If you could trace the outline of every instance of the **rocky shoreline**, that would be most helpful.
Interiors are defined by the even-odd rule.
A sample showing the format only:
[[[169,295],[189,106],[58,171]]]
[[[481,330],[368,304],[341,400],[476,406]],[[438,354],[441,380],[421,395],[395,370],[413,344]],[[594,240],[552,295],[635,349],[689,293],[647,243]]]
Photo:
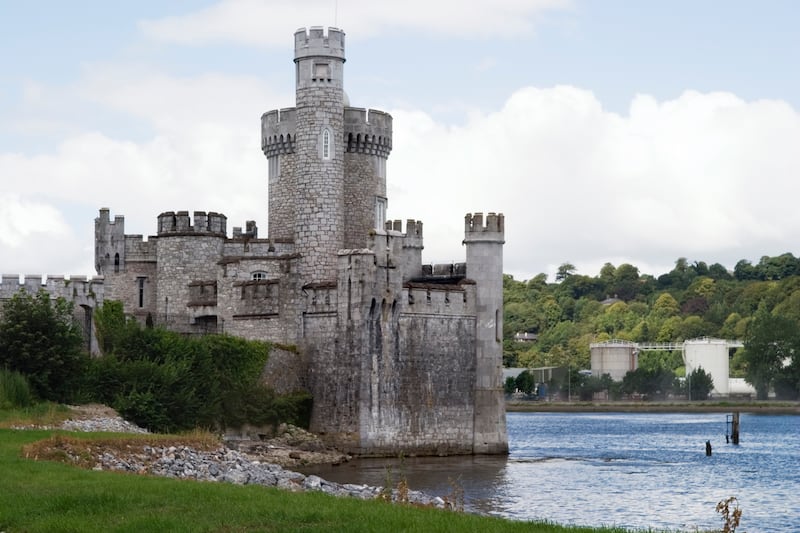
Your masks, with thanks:
[[[284,426],[279,436],[269,441],[259,442],[235,442],[237,449],[217,444],[208,449],[182,444],[178,442],[165,443],[140,437],[133,439],[104,439],[93,441],[54,437],[48,441],[41,441],[25,452],[40,458],[57,457],[76,465],[99,471],[112,471],[209,482],[224,482],[242,485],[257,485],[298,492],[317,491],[339,497],[351,497],[361,499],[374,499],[441,508],[454,508],[453,503],[442,498],[411,490],[402,482],[395,487],[377,487],[365,485],[333,483],[314,475],[306,475],[286,468],[277,462],[296,465],[349,460],[349,456],[323,448],[314,435],[294,426]],[[82,406],[73,408],[74,416],[56,428],[70,431],[148,434],[146,430],[124,420],[109,408],[102,406]],[[270,456],[278,461],[269,461]]]

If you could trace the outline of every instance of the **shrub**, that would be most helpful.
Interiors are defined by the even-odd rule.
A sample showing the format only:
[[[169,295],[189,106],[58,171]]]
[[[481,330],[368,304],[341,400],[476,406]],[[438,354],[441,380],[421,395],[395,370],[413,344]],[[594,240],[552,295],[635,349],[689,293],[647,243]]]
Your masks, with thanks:
[[[24,375],[36,396],[41,399],[67,403],[78,388],[89,358],[83,350],[83,335],[73,316],[73,305],[62,298],[51,300],[50,295],[42,290],[34,295],[21,290],[5,303],[0,324],[0,366]]]
[[[86,381],[96,400],[113,406],[125,417],[150,430],[168,432],[198,427],[219,429],[229,427],[240,427],[245,424],[274,425],[285,422],[308,428],[311,400],[307,394],[297,394],[281,397],[259,383],[269,352],[268,344],[225,335],[209,335],[201,337],[187,337],[159,328],[143,328],[133,320],[126,320],[122,314],[122,307],[113,302],[108,302],[97,312],[99,336],[104,340],[105,357],[93,361]]]
[[[4,409],[20,407],[28,407],[34,403],[34,400],[27,380],[21,373],[9,370],[4,368],[0,368],[0,409]]]

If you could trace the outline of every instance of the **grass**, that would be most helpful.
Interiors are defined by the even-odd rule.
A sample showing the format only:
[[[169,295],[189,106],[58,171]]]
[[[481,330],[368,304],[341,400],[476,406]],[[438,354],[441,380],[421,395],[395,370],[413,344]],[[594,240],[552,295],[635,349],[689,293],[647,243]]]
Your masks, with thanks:
[[[18,426],[54,426],[59,424],[71,416],[71,410],[66,406],[49,402],[40,402],[27,407],[19,407],[8,409],[0,409],[0,428],[8,428]]]
[[[92,434],[45,430],[0,430],[0,532],[81,532],[85,531],[134,532],[301,532],[305,531],[380,532],[439,532],[626,533],[630,530],[611,528],[566,527],[550,523],[513,521],[436,509],[335,497],[316,492],[296,493],[258,486],[240,486],[223,483],[190,481],[84,469],[58,462],[33,459],[54,442],[83,443],[87,446],[102,445],[113,441],[118,445],[143,441],[176,440],[201,448],[217,445],[214,436],[200,432],[177,436]],[[56,423],[69,415],[68,409],[49,404],[22,410],[0,411],[0,423],[7,427],[11,424]]]

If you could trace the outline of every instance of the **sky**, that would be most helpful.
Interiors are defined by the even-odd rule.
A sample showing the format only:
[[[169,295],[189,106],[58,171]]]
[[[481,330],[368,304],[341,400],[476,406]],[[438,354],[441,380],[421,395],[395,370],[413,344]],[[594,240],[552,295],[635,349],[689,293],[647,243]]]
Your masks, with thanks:
[[[99,0],[0,2],[0,271],[5,274],[94,275],[94,219],[103,206],[124,217],[126,234],[155,235],[157,214],[167,211],[217,211],[228,216],[228,231],[255,219],[261,236],[268,234],[267,162],[260,148],[260,116],[268,110],[294,106],[293,33],[300,27],[333,26],[346,31],[345,89],[353,106],[385,110],[394,117],[393,148],[387,164],[388,218],[423,220],[426,263],[463,262],[463,216],[470,212],[502,212],[505,216],[504,271],[523,281],[545,272],[552,282],[558,266],[570,262],[580,274],[595,276],[605,263],[634,265],[643,273],[657,276],[671,270],[679,257],[727,266],[789,252],[800,256],[800,35],[800,3],[794,1],[682,0],[635,2],[626,0],[358,1],[191,0],[119,2]]]

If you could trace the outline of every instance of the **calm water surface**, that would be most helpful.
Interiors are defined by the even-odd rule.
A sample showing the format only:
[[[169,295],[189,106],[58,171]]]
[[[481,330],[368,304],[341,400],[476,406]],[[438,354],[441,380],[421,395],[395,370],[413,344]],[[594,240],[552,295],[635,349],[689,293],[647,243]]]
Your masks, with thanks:
[[[720,528],[723,521],[713,509],[718,501],[736,495],[744,514],[740,530],[750,532],[800,532],[800,415],[741,415],[740,445],[725,444],[726,418],[724,413],[703,414],[623,413],[507,413],[510,451],[508,458],[484,457],[428,458],[396,460],[378,459],[354,461],[343,466],[318,469],[313,472],[333,481],[385,486],[388,475],[396,480],[402,473],[408,480],[411,488],[442,496],[452,494],[454,485],[463,488],[468,510],[515,519],[546,519],[560,523],[688,530]],[[711,440],[713,456],[705,457],[705,440]]]

